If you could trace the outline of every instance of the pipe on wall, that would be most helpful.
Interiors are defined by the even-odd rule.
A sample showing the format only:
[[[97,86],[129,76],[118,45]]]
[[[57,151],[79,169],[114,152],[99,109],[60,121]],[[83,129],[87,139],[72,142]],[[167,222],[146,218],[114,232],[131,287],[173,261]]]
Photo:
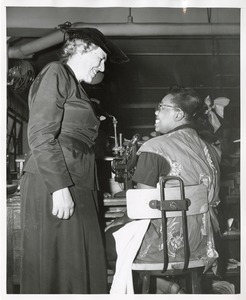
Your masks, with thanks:
[[[165,36],[178,35],[194,35],[198,36],[205,35],[240,35],[240,25],[234,24],[174,24],[154,23],[150,24],[142,23],[104,23],[100,24],[84,23],[79,22],[72,24],[70,28],[77,28],[94,27],[101,31],[107,36],[131,36],[160,36],[167,35]],[[31,58],[34,53],[56,45],[63,42],[67,37],[59,28],[53,32],[45,36],[22,45],[9,47],[8,52],[8,57],[11,59],[26,59]]]
[[[62,42],[64,38],[64,34],[61,30],[57,30],[45,36],[26,43],[26,44],[10,47],[8,49],[8,58],[11,59],[26,59],[30,58],[37,52],[53,46],[58,44]]]

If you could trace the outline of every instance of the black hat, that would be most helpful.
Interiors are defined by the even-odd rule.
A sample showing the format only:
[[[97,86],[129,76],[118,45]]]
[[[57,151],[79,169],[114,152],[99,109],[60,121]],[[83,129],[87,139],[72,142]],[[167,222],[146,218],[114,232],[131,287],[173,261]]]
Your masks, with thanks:
[[[122,63],[127,62],[130,60],[129,59],[121,49],[111,42],[111,40],[107,38],[104,34],[97,29],[95,28],[80,28],[82,29],[74,28],[70,28],[66,29],[66,31],[67,35],[68,33],[70,39],[76,38],[85,40],[86,41],[90,43],[93,43],[101,48],[108,54],[109,60],[113,63]]]

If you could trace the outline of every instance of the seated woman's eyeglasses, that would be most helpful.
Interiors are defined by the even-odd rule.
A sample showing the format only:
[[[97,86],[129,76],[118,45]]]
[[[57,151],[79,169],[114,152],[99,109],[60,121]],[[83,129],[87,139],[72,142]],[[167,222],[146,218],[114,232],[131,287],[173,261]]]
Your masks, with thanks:
[[[158,109],[160,110],[164,110],[166,108],[172,108],[181,110],[179,107],[165,104],[161,103],[158,104]]]

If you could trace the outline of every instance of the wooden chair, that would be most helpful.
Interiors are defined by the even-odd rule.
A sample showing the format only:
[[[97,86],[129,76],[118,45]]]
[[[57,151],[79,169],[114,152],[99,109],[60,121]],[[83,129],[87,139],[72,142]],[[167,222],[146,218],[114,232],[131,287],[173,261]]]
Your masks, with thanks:
[[[190,259],[187,224],[187,215],[201,214],[208,211],[207,189],[204,185],[190,186],[184,187],[183,181],[178,177],[160,177],[160,189],[135,189],[128,190],[126,195],[128,216],[133,219],[162,218],[163,234],[163,263],[139,263],[135,261],[132,266],[132,270],[139,273],[142,283],[141,293],[149,293],[150,287],[150,280],[151,276],[166,277],[174,277],[174,279],[183,275],[186,282],[190,283],[190,293],[195,294],[202,294],[201,284],[202,272],[204,268],[204,262],[201,260],[194,260]],[[168,217],[173,217],[176,216],[182,216],[182,222],[184,241],[184,262],[169,262],[167,253],[167,231],[166,222]],[[165,188],[166,182],[171,180],[178,180],[180,186],[173,188]]]

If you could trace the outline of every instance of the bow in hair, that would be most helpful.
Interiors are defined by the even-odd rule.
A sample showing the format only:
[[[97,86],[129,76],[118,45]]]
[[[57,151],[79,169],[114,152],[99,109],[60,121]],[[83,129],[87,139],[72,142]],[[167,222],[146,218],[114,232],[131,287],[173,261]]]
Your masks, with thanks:
[[[212,106],[212,100],[211,102],[210,96],[207,96],[204,101],[208,108],[205,113],[208,114],[209,121],[212,125],[214,129],[214,133],[215,132],[220,128],[221,124],[217,116],[218,114],[222,119],[224,116],[224,107],[228,105],[230,101],[231,100],[225,97],[219,97],[214,100],[214,104]]]

